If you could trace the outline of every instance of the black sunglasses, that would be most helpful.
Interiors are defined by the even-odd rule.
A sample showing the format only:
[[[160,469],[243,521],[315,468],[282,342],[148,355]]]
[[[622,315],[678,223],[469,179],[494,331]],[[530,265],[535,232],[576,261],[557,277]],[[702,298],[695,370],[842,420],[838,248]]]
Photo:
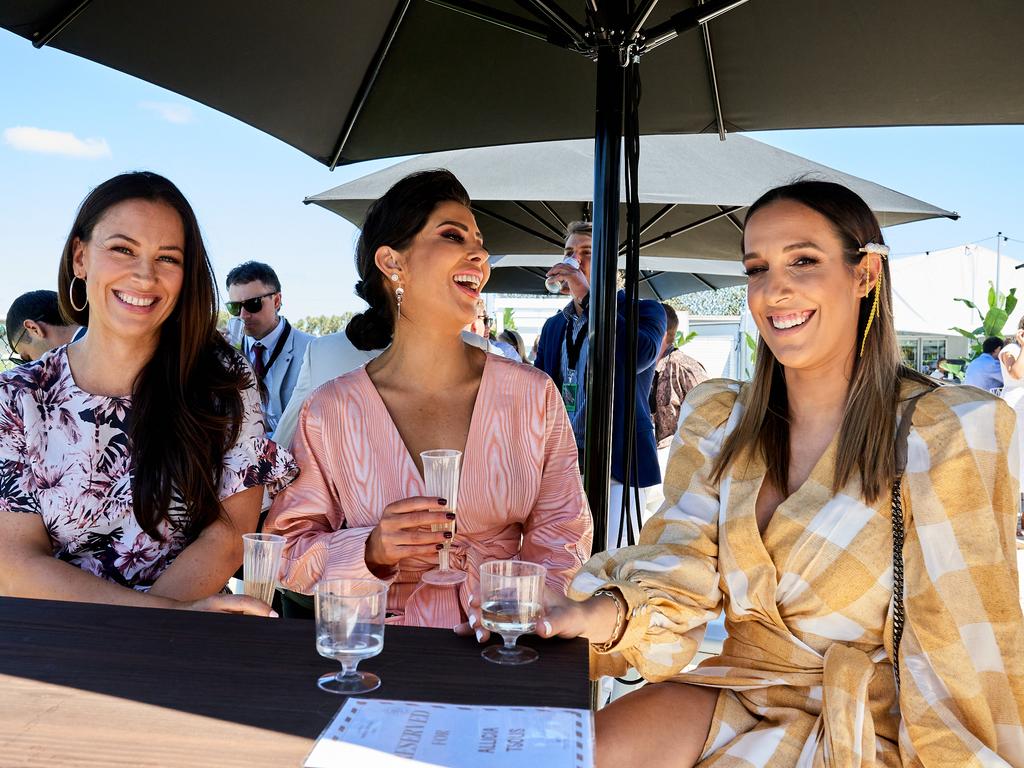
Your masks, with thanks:
[[[17,347],[24,339],[28,332],[27,328],[23,326],[17,340],[11,342],[10,347],[13,353],[8,356],[8,360],[15,365],[22,365],[32,361],[22,358],[19,353],[16,352]]]
[[[251,314],[261,311],[263,299],[275,295],[278,291],[274,291],[260,296],[250,298],[239,302],[227,301],[225,305],[229,314],[236,317],[239,316],[243,308]]]

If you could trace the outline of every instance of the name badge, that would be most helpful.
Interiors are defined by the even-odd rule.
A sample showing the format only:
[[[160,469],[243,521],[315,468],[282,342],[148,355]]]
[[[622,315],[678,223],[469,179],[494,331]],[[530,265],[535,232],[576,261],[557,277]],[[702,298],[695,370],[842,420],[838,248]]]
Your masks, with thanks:
[[[575,383],[569,383],[567,382],[562,384],[562,396],[566,409],[569,414],[574,414],[577,410],[577,405],[578,385]]]

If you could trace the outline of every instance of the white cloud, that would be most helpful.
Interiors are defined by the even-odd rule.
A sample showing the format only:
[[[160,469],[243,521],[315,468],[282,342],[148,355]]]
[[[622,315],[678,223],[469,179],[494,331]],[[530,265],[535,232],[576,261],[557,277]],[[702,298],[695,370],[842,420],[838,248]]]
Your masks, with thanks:
[[[165,121],[176,124],[184,124],[192,122],[194,118],[192,108],[188,105],[180,103],[168,102],[143,101],[137,105],[141,108],[153,112]]]
[[[110,148],[105,139],[99,138],[80,139],[71,132],[61,131],[25,126],[18,126],[5,129],[3,135],[5,142],[18,150],[32,152],[87,158],[111,157]]]

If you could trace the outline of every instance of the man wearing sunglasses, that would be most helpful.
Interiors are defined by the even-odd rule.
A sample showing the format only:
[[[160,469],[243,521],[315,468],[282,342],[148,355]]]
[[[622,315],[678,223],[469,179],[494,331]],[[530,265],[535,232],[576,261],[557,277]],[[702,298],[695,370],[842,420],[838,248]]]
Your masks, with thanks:
[[[291,327],[288,321],[279,314],[282,302],[281,285],[276,273],[269,265],[249,260],[231,270],[226,279],[229,301],[225,304],[230,315],[241,318],[244,329],[242,351],[250,361],[258,378],[267,390],[264,412],[269,436],[273,437],[279,421],[292,395],[305,351],[313,337]]]
[[[85,329],[79,326],[66,324],[58,309],[58,297],[55,291],[37,290],[22,295],[15,299],[7,313],[6,322],[7,343],[11,351],[8,360],[18,366],[36,360],[50,350],[76,340],[85,334]]]

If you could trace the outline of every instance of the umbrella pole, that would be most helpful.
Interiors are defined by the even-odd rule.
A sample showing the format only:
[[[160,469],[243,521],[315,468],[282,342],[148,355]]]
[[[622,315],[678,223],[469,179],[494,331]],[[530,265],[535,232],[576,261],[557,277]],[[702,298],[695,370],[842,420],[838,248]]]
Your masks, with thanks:
[[[621,66],[619,48],[610,44],[602,44],[598,50],[596,103],[594,193],[594,228],[588,332],[590,358],[587,365],[586,435],[584,455],[584,484],[593,515],[594,525],[593,552],[600,552],[606,549],[608,505],[610,486],[613,402],[615,375],[615,335],[617,315],[617,262],[618,258],[621,149],[625,69]]]

